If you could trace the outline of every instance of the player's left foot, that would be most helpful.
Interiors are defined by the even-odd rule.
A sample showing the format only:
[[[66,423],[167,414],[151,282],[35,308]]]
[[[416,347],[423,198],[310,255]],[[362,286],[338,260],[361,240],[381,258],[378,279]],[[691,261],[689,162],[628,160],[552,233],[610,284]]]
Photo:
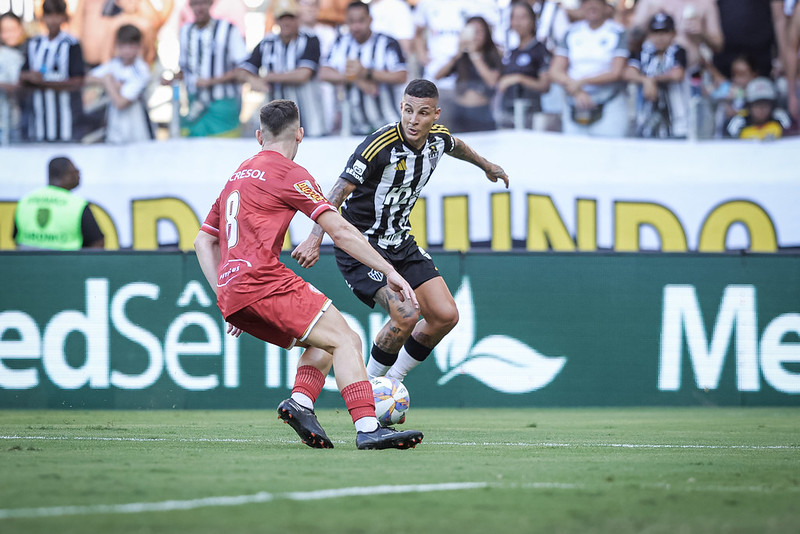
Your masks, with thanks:
[[[280,403],[278,410],[278,417],[291,426],[301,439],[303,443],[313,448],[333,448],[333,444],[327,436],[319,423],[313,410],[303,407],[293,399],[289,398]]]
[[[413,448],[422,441],[423,435],[421,431],[411,430],[399,431],[391,427],[384,427],[380,426],[372,432],[358,432],[356,440],[357,448],[361,450],[384,449],[392,448],[399,449],[406,449]]]

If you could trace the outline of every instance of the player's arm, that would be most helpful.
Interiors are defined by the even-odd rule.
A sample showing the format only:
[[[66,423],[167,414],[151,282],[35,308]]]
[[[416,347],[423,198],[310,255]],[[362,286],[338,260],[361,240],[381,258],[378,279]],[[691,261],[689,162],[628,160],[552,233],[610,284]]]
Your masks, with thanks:
[[[221,255],[219,247],[219,238],[201,230],[198,234],[194,242],[194,246],[200,267],[210,286],[216,295],[217,289],[217,283],[218,269],[221,259]]]
[[[310,268],[318,261],[320,248],[323,237],[326,232],[318,222],[314,226],[309,236],[294,249],[291,255],[303,268]],[[329,203],[338,208],[351,193],[356,189],[356,185],[340,177],[336,182],[327,196]]]
[[[367,266],[384,274],[390,288],[398,294],[401,301],[410,301],[415,307],[419,308],[414,292],[406,280],[375,250],[358,230],[344,219],[337,211],[328,210],[317,216],[317,223],[325,232],[329,234],[336,245],[355,259]]]
[[[491,162],[479,154],[462,140],[453,136],[454,149],[447,154],[461,160],[466,161],[478,167],[484,171],[488,179],[492,182],[503,181],[507,190],[509,183],[509,178],[503,169],[498,165]]]
[[[200,267],[210,286],[216,296],[217,290],[217,281],[218,267],[221,260],[221,255],[219,247],[219,238],[204,231],[200,230],[194,242],[194,246]],[[227,333],[238,338],[243,331],[227,322]]]

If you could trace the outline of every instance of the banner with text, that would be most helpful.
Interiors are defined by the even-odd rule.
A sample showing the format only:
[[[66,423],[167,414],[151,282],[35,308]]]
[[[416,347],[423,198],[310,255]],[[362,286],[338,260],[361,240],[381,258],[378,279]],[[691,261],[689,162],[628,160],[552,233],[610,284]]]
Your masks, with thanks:
[[[412,229],[421,245],[461,251],[489,247],[494,250],[565,251],[636,251],[643,250],[716,252],[741,248],[760,253],[800,247],[800,218],[796,216],[800,198],[797,166],[800,138],[771,143],[656,141],[626,139],[604,140],[531,132],[504,131],[487,134],[466,134],[462,138],[483,155],[504,167],[512,181],[509,190],[488,181],[480,169],[450,157],[443,158],[412,213]],[[82,184],[76,193],[96,204],[95,212],[106,235],[107,248],[150,250],[175,244],[188,251],[198,228],[223,185],[242,161],[259,151],[255,140],[178,139],[119,147],[108,146],[46,145],[4,148],[0,153],[0,249],[12,249],[13,213],[17,199],[46,182],[46,162],[55,155],[68,155],[82,171]],[[328,192],[360,138],[304,139],[295,161],[306,167]],[[286,247],[307,237],[312,223],[301,215],[292,221]]]
[[[415,406],[609,406],[632,405],[800,405],[800,255],[785,255],[444,253],[434,258],[459,307],[460,323],[436,348],[433,354],[405,379]],[[286,351],[244,335],[238,339],[225,335],[225,326],[193,254],[175,252],[123,253],[0,253],[0,408],[273,408],[290,393],[300,349]],[[328,253],[317,266],[301,274],[332,298],[364,343],[364,353],[387,318],[383,310],[367,308],[350,293]],[[319,406],[344,406],[329,376]],[[287,255],[287,264],[299,269]]]

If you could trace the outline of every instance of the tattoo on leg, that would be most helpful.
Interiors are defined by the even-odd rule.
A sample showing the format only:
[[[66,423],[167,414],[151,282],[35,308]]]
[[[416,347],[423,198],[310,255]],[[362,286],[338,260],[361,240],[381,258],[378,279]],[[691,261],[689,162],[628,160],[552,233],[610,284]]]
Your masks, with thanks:
[[[432,348],[436,346],[440,340],[435,339],[434,337],[422,332],[414,332],[412,335],[415,340],[426,347]]]

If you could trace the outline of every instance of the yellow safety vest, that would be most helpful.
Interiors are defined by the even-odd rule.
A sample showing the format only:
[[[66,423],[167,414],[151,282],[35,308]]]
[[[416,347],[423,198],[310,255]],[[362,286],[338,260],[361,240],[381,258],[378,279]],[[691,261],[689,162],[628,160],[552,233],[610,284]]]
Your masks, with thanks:
[[[51,250],[80,250],[84,244],[81,227],[81,220],[87,201],[62,188],[54,186],[46,186],[27,195],[19,201],[16,208],[15,219],[17,229],[16,244]]]

